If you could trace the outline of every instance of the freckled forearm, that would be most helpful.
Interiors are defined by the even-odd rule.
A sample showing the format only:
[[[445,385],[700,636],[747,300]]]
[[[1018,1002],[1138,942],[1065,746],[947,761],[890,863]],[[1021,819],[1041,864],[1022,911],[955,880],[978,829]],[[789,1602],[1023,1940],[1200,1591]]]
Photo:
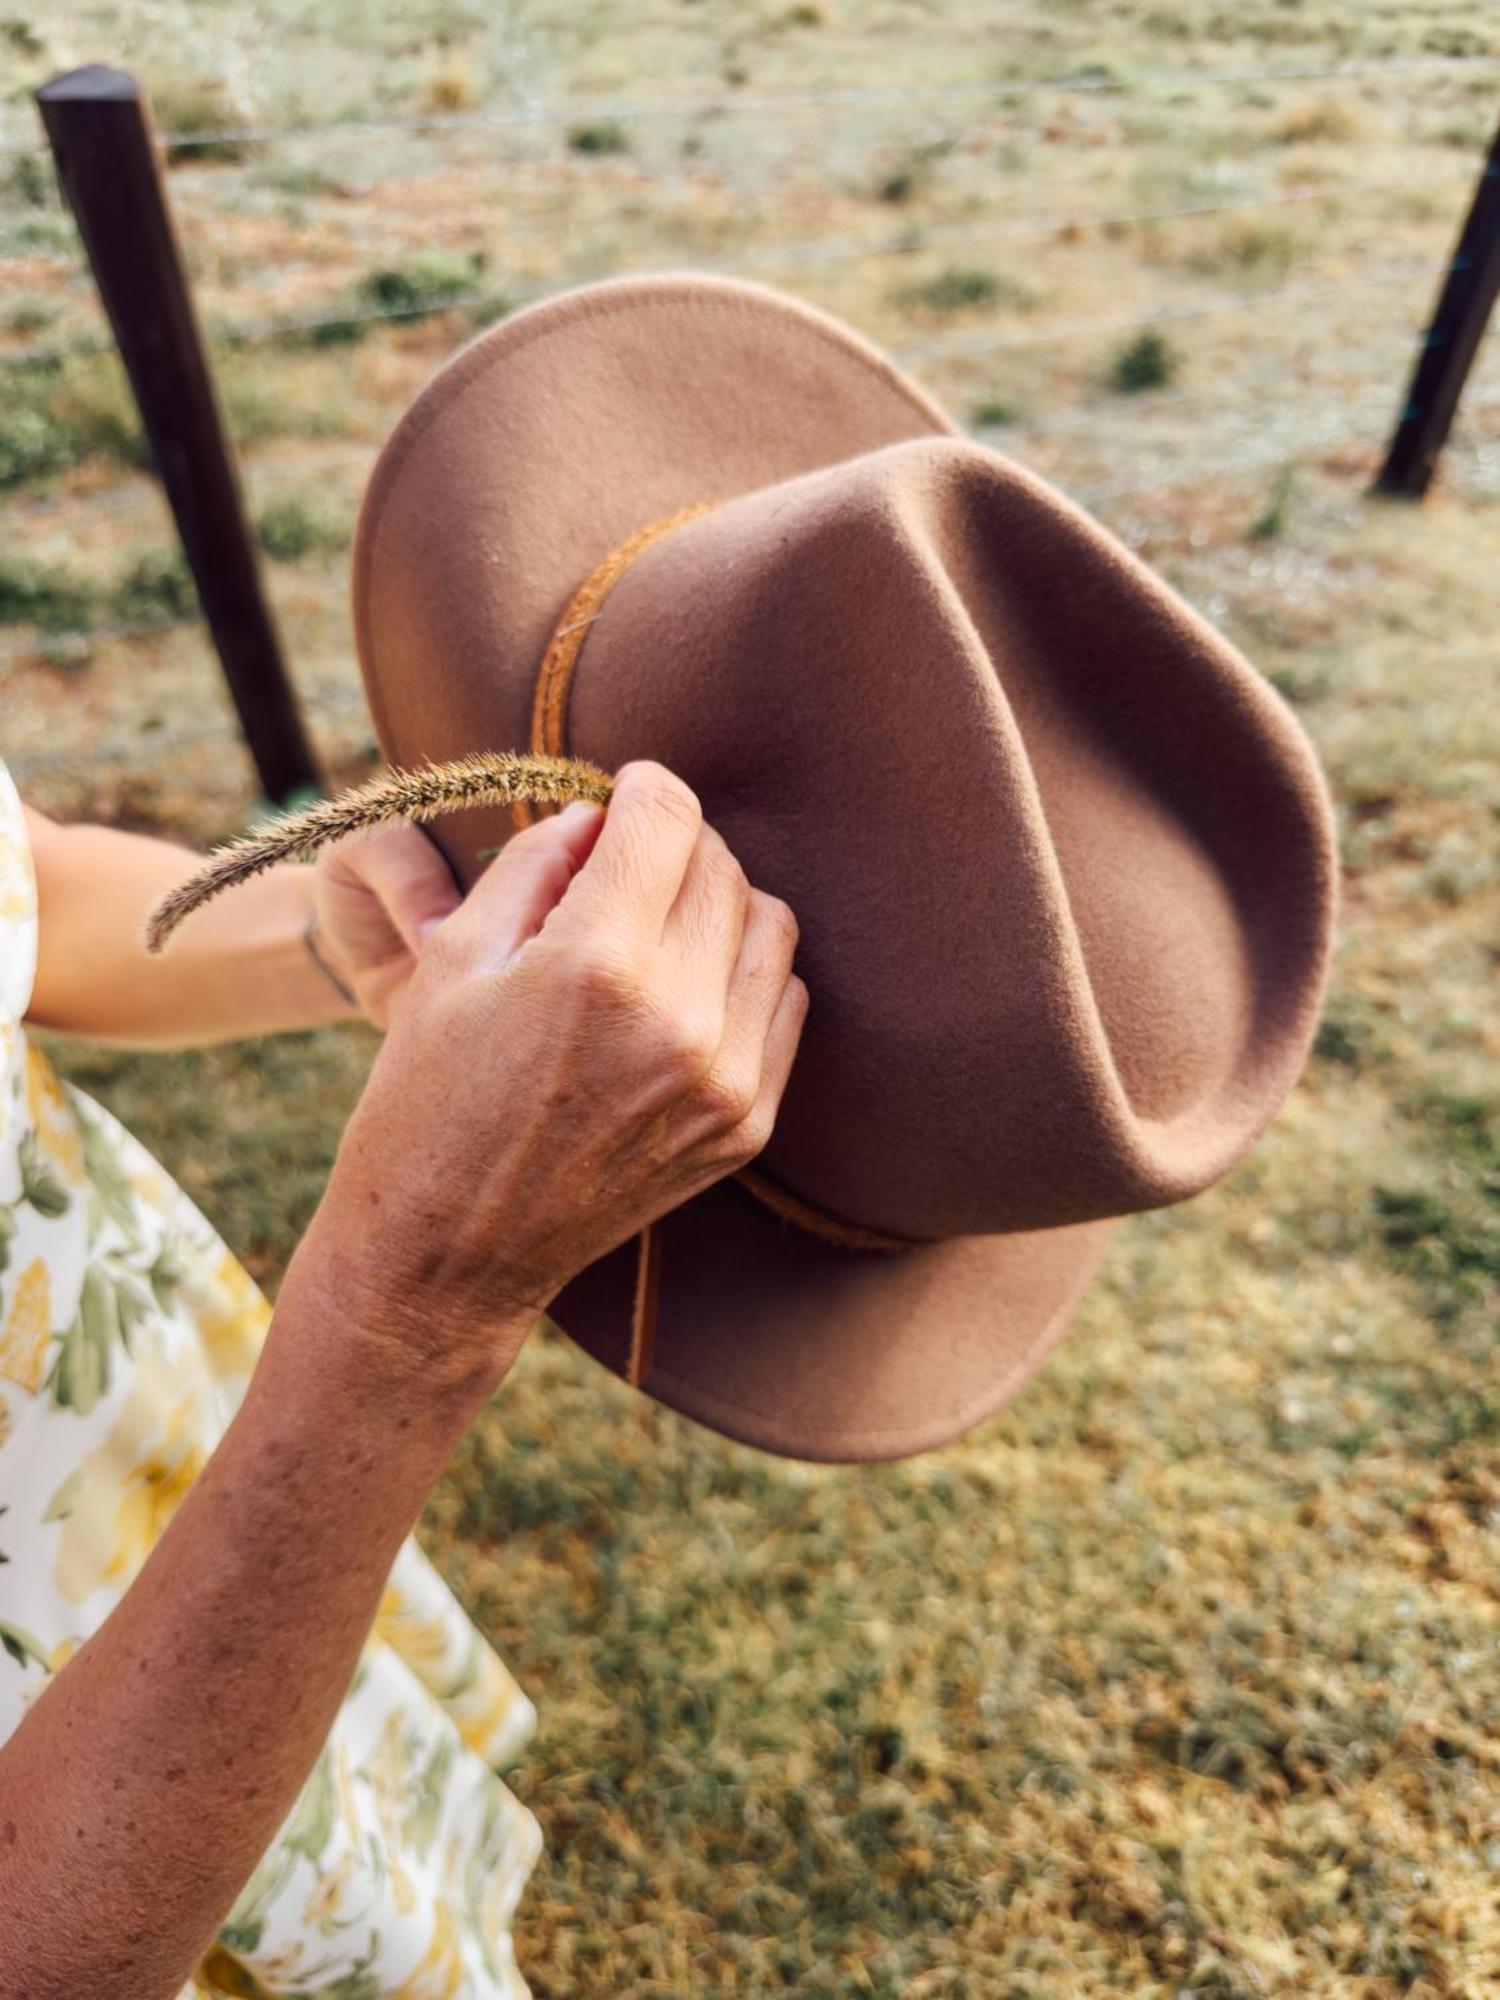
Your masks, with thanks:
[[[35,1703],[0,1755],[0,2000],[75,2000],[80,1992],[129,1992],[135,2000],[172,2000],[294,1802],[342,1700],[395,1554],[486,1384],[479,1380],[434,1399],[417,1373],[372,1367],[370,1351],[342,1321],[314,1267],[288,1277],[287,1294],[243,1409],[120,1606]]]

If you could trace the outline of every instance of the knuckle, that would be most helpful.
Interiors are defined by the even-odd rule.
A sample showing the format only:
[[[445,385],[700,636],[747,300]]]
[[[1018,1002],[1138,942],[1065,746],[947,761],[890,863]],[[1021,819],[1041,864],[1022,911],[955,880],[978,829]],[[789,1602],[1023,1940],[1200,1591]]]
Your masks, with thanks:
[[[778,897],[757,891],[758,906],[767,923],[778,937],[788,946],[794,947],[800,938],[800,926],[794,912],[787,903]]]
[[[696,795],[687,784],[663,766],[653,763],[644,763],[631,768],[644,803],[654,811],[694,830],[702,825],[702,807]]]
[[[753,1109],[755,1094],[753,1086],[741,1079],[711,1068],[703,1076],[698,1088],[699,1106],[717,1129],[735,1129],[740,1127]]]
[[[716,878],[726,895],[737,900],[743,905],[748,905],[754,895],[742,865],[720,836],[715,833],[710,857]]]
[[[761,1153],[769,1142],[774,1126],[774,1109],[768,1104],[756,1103],[741,1121],[736,1133],[737,1149],[741,1154],[743,1163],[753,1159]]]
[[[663,1023],[660,1036],[660,1058],[672,1081],[701,1094],[708,1088],[718,1044],[718,1036],[709,1020],[688,1017],[674,1017]]]
[[[677,1099],[697,1091],[711,1067],[717,1050],[718,1034],[707,1014],[693,1011],[648,973],[627,973],[620,995],[621,1052],[631,1069],[649,1079],[652,1099]]]
[[[443,988],[466,974],[470,953],[470,944],[460,933],[460,927],[451,923],[441,923],[431,932],[423,944],[420,955],[419,974],[426,980]]]
[[[584,936],[557,945],[557,956],[563,981],[587,1008],[604,1014],[635,1007],[639,1002],[640,980],[636,970],[627,959],[596,937]]]

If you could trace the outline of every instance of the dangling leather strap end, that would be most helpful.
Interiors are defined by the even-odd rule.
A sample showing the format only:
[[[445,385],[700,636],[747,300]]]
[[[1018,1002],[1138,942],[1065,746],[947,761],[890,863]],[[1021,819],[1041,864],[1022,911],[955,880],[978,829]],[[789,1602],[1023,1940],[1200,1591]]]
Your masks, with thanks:
[[[631,1320],[630,1341],[625,1378],[630,1387],[640,1388],[650,1370],[655,1337],[660,1279],[660,1226],[654,1223],[644,1227],[637,1240],[637,1270]]]

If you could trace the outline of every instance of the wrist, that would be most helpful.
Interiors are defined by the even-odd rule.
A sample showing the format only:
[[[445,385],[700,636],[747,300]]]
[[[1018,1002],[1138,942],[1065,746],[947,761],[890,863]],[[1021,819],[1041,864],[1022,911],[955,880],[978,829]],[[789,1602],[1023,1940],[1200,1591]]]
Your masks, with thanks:
[[[351,1018],[362,1014],[363,1010],[352,984],[352,969],[340,962],[339,956],[323,929],[315,897],[302,930],[303,946],[313,965]]]
[[[359,1005],[346,996],[309,947],[308,930],[318,920],[314,869],[298,863],[285,863],[265,873],[242,897],[234,914],[241,935],[260,940],[265,976],[275,984],[287,1025],[304,1029],[329,1025],[359,1017]],[[318,946],[327,957],[327,939],[319,937]]]
[[[435,1259],[403,1254],[401,1232],[391,1227],[372,1200],[361,1227],[345,1212],[336,1185],[330,1186],[291,1263],[278,1300],[277,1321],[288,1303],[295,1307],[296,1328],[311,1321],[329,1373],[353,1375],[360,1393],[372,1393],[386,1406],[461,1430],[502,1379],[538,1316],[531,1310],[497,1303],[493,1310],[477,1311],[471,1300],[454,1300],[429,1276]]]

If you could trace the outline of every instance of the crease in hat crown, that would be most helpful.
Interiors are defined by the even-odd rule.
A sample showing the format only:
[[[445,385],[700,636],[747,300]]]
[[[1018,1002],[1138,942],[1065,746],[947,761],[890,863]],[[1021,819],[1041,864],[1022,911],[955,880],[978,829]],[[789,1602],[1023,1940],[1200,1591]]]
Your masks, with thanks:
[[[737,1188],[699,1198],[661,1224],[645,1387],[714,1427],[796,1456],[891,1456],[956,1435],[1035,1368],[1082,1292],[1112,1218],[1202,1187],[1243,1155],[1289,1088],[1311,1034],[1328,953],[1334,874],[1326,792],[1300,726],[1243,659],[1112,538],[1044,483],[958,436],[927,395],[856,335],[799,303],[727,280],[625,280],[554,299],[492,330],[446,367],[403,420],[375,471],[356,538],[355,617],[361,664],[386,754],[404,761],[528,743],[540,664],[572,598],[601,565],[665,517],[586,615],[561,692],[567,746],[607,767],[650,754],[681,772],[756,881],[797,910],[813,1010],[764,1171],[801,1201],[920,1243],[898,1258],[851,1257],[783,1225]],[[579,1276],[555,1309],[563,1327],[616,1372],[628,1372],[637,1262],[622,1250]],[[443,825],[437,837],[463,880],[501,827]]]

